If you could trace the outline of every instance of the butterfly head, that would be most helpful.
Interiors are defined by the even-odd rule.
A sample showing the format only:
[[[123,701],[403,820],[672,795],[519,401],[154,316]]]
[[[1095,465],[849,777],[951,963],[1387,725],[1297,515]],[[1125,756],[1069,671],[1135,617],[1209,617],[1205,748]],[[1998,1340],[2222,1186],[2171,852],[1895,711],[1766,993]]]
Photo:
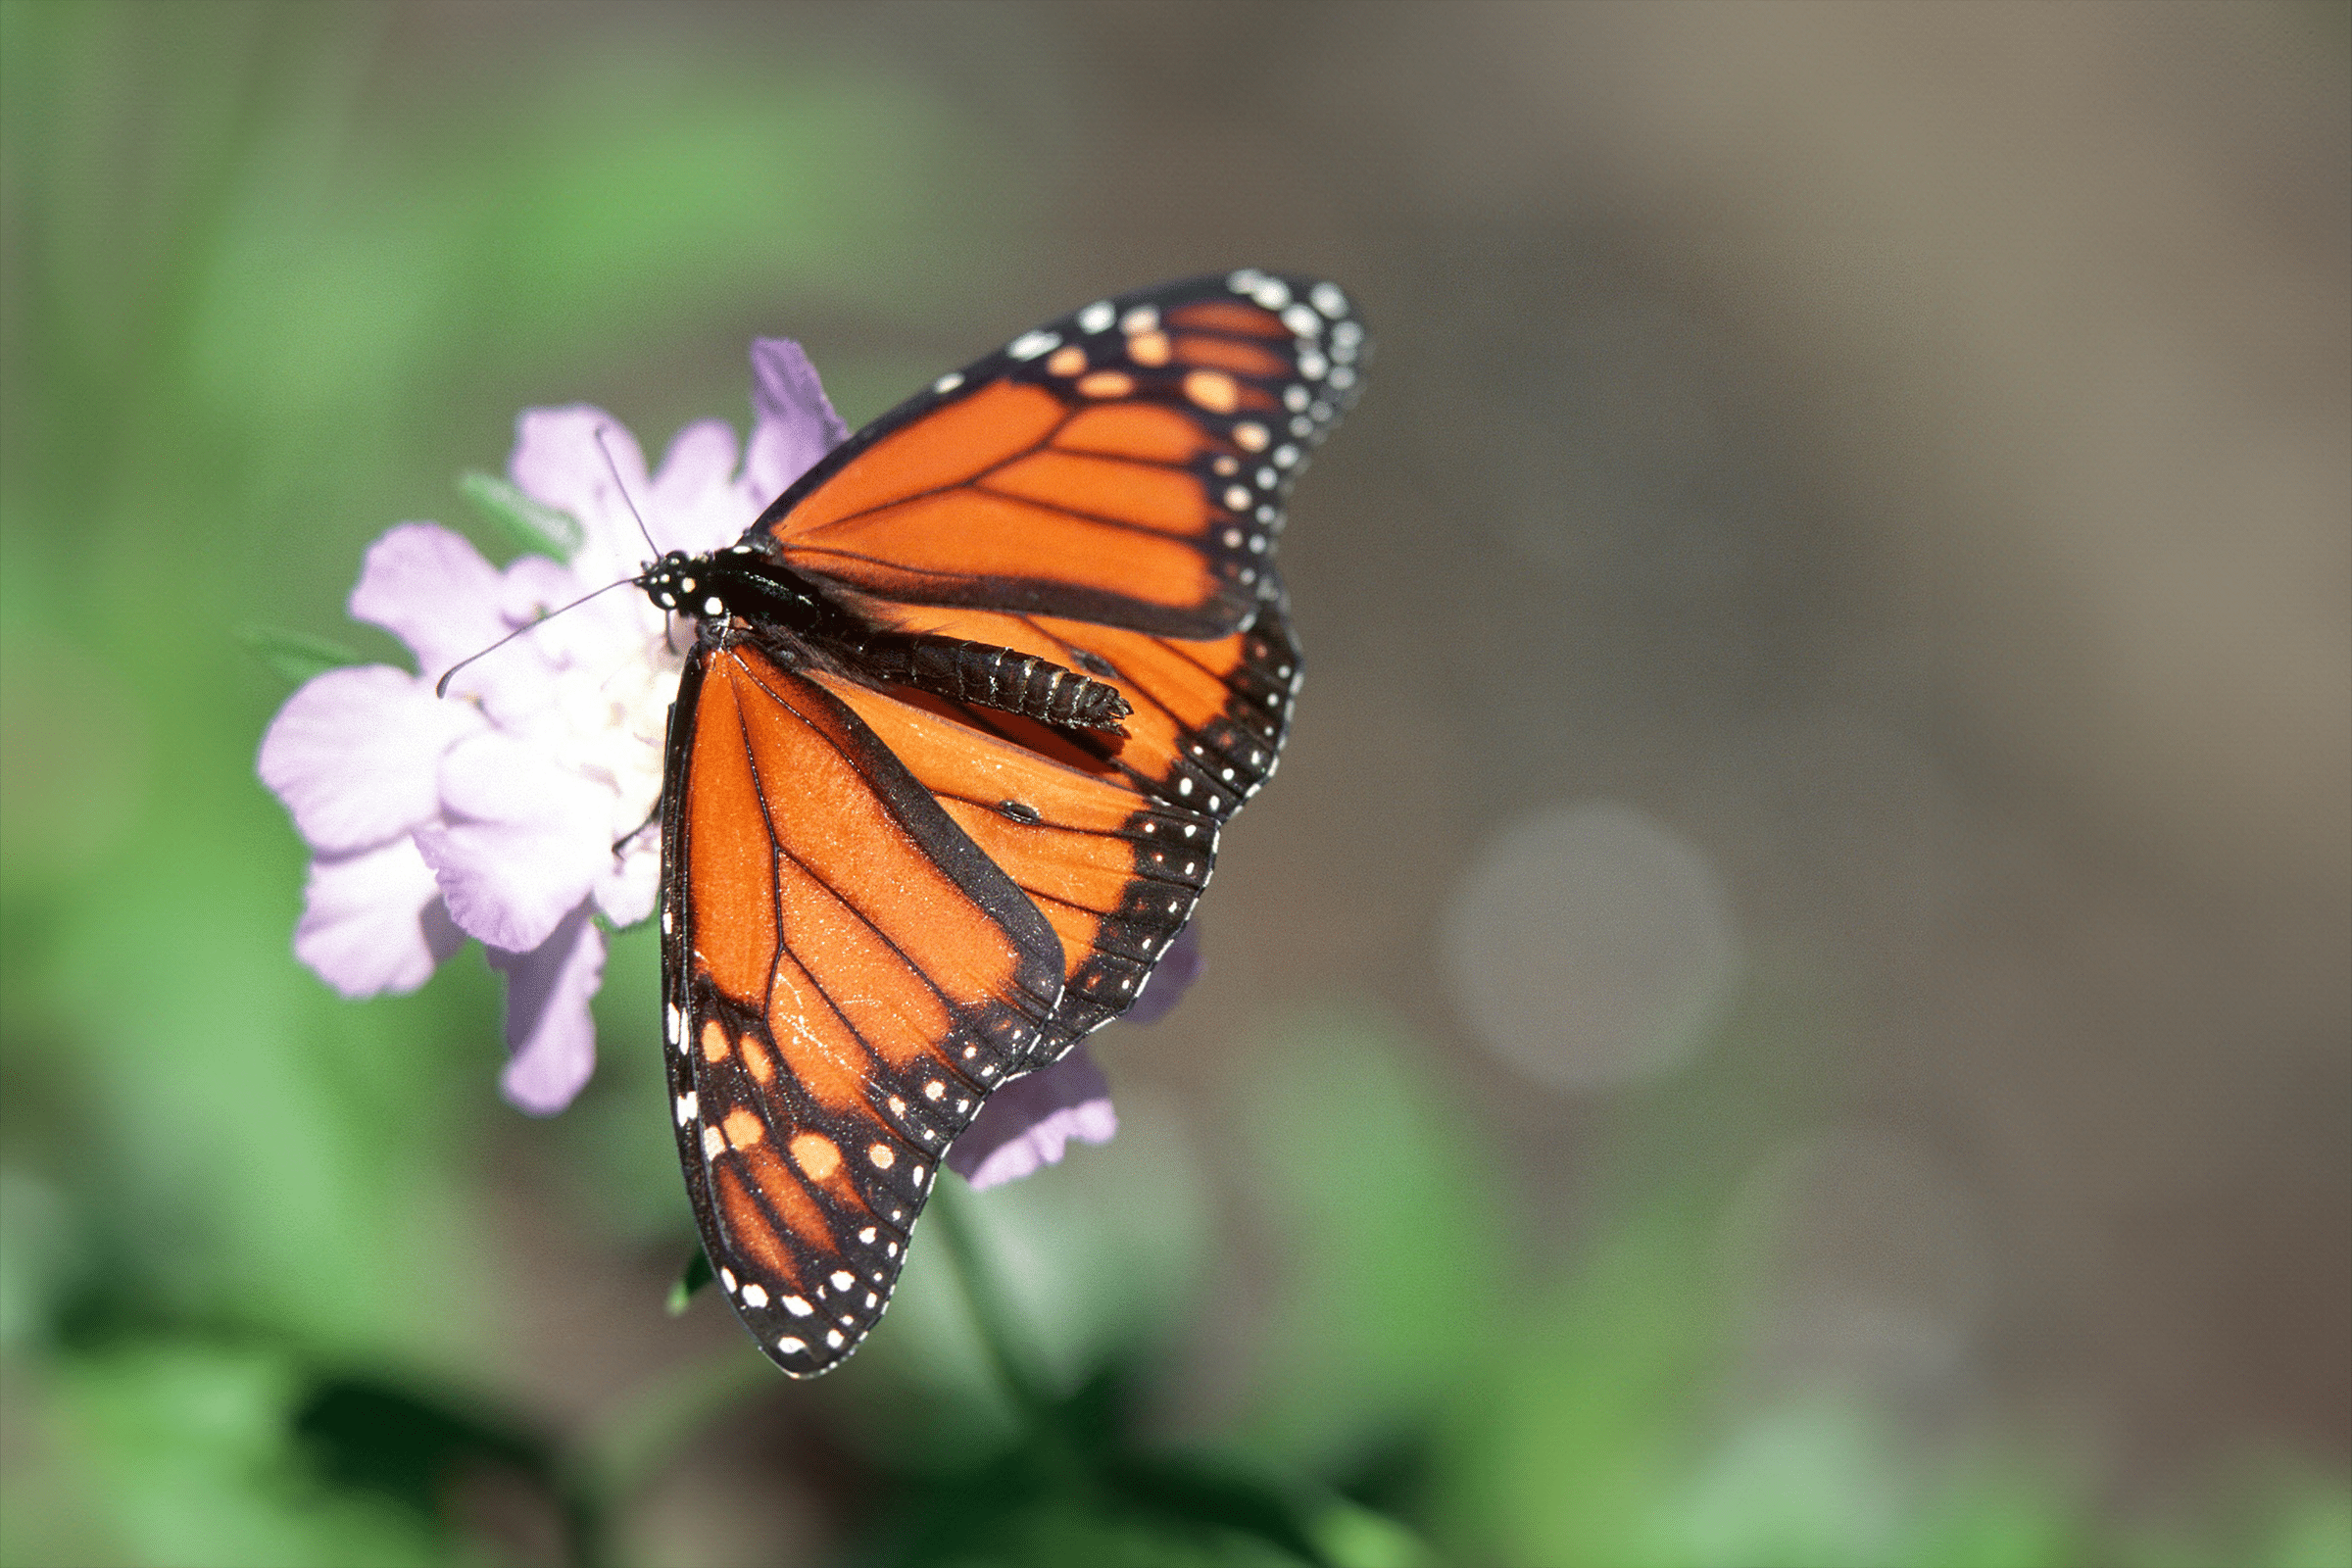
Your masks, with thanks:
[[[695,618],[709,629],[739,618],[772,633],[806,634],[837,619],[840,612],[826,604],[808,582],[750,543],[739,543],[717,552],[697,556],[674,550],[664,553],[634,579],[657,608]]]
[[[699,617],[723,613],[724,605],[711,578],[710,558],[695,558],[681,551],[666,551],[636,579],[657,608]]]

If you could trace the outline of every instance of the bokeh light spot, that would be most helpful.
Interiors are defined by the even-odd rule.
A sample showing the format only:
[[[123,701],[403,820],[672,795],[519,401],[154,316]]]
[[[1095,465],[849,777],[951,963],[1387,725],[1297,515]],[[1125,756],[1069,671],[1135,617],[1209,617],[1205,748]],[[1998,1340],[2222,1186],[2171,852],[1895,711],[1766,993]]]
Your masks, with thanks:
[[[1586,803],[1541,809],[1505,827],[1483,846],[1455,888],[1441,934],[1447,970],[1462,1013],[1482,1043],[1535,1079],[1563,1094],[1605,1089],[1672,1070],[1685,1061],[1727,1004],[1742,967],[1740,940],[1720,876],[1701,850],[1638,809],[1614,803]]]

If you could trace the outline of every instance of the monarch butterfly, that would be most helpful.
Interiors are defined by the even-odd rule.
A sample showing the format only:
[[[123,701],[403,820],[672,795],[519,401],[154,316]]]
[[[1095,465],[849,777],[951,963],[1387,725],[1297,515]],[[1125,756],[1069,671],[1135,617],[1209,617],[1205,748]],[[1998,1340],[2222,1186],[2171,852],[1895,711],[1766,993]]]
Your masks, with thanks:
[[[1365,331],[1335,284],[1247,270],[1097,301],[949,375],[854,435],[783,492],[733,546],[707,556],[665,553],[637,579],[656,605],[697,626],[666,730],[661,904],[665,1051],[680,1158],[710,1269],[768,1358],[796,1377],[836,1366],[879,1320],[945,1152],[994,1089],[1054,1059],[1125,1008],[1190,917],[1213,865],[1219,826],[1273,774],[1301,672],[1273,554],[1292,481],[1356,393]]]

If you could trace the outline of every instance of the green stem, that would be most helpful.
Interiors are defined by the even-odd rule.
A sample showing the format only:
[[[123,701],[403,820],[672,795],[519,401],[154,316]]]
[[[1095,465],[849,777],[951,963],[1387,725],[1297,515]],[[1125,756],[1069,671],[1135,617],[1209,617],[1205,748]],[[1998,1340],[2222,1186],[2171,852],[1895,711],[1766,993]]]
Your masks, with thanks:
[[[1033,1426],[1041,1426],[1052,1401],[1036,1372],[1034,1358],[1017,1325],[978,1232],[969,1190],[960,1180],[942,1180],[935,1189],[930,1208],[953,1265],[976,1330],[1012,1405]]]

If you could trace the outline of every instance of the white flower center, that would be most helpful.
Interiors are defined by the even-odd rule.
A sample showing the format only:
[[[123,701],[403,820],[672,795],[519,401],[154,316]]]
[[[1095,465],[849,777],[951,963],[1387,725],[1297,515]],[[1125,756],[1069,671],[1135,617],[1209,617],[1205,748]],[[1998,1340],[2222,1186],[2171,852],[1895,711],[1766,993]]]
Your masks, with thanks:
[[[550,707],[557,721],[543,738],[551,757],[562,765],[613,791],[613,836],[634,832],[657,808],[662,788],[666,715],[682,670],[683,658],[670,650],[658,622],[650,614],[642,635],[608,645],[614,657],[607,663],[575,663],[557,674]]]

